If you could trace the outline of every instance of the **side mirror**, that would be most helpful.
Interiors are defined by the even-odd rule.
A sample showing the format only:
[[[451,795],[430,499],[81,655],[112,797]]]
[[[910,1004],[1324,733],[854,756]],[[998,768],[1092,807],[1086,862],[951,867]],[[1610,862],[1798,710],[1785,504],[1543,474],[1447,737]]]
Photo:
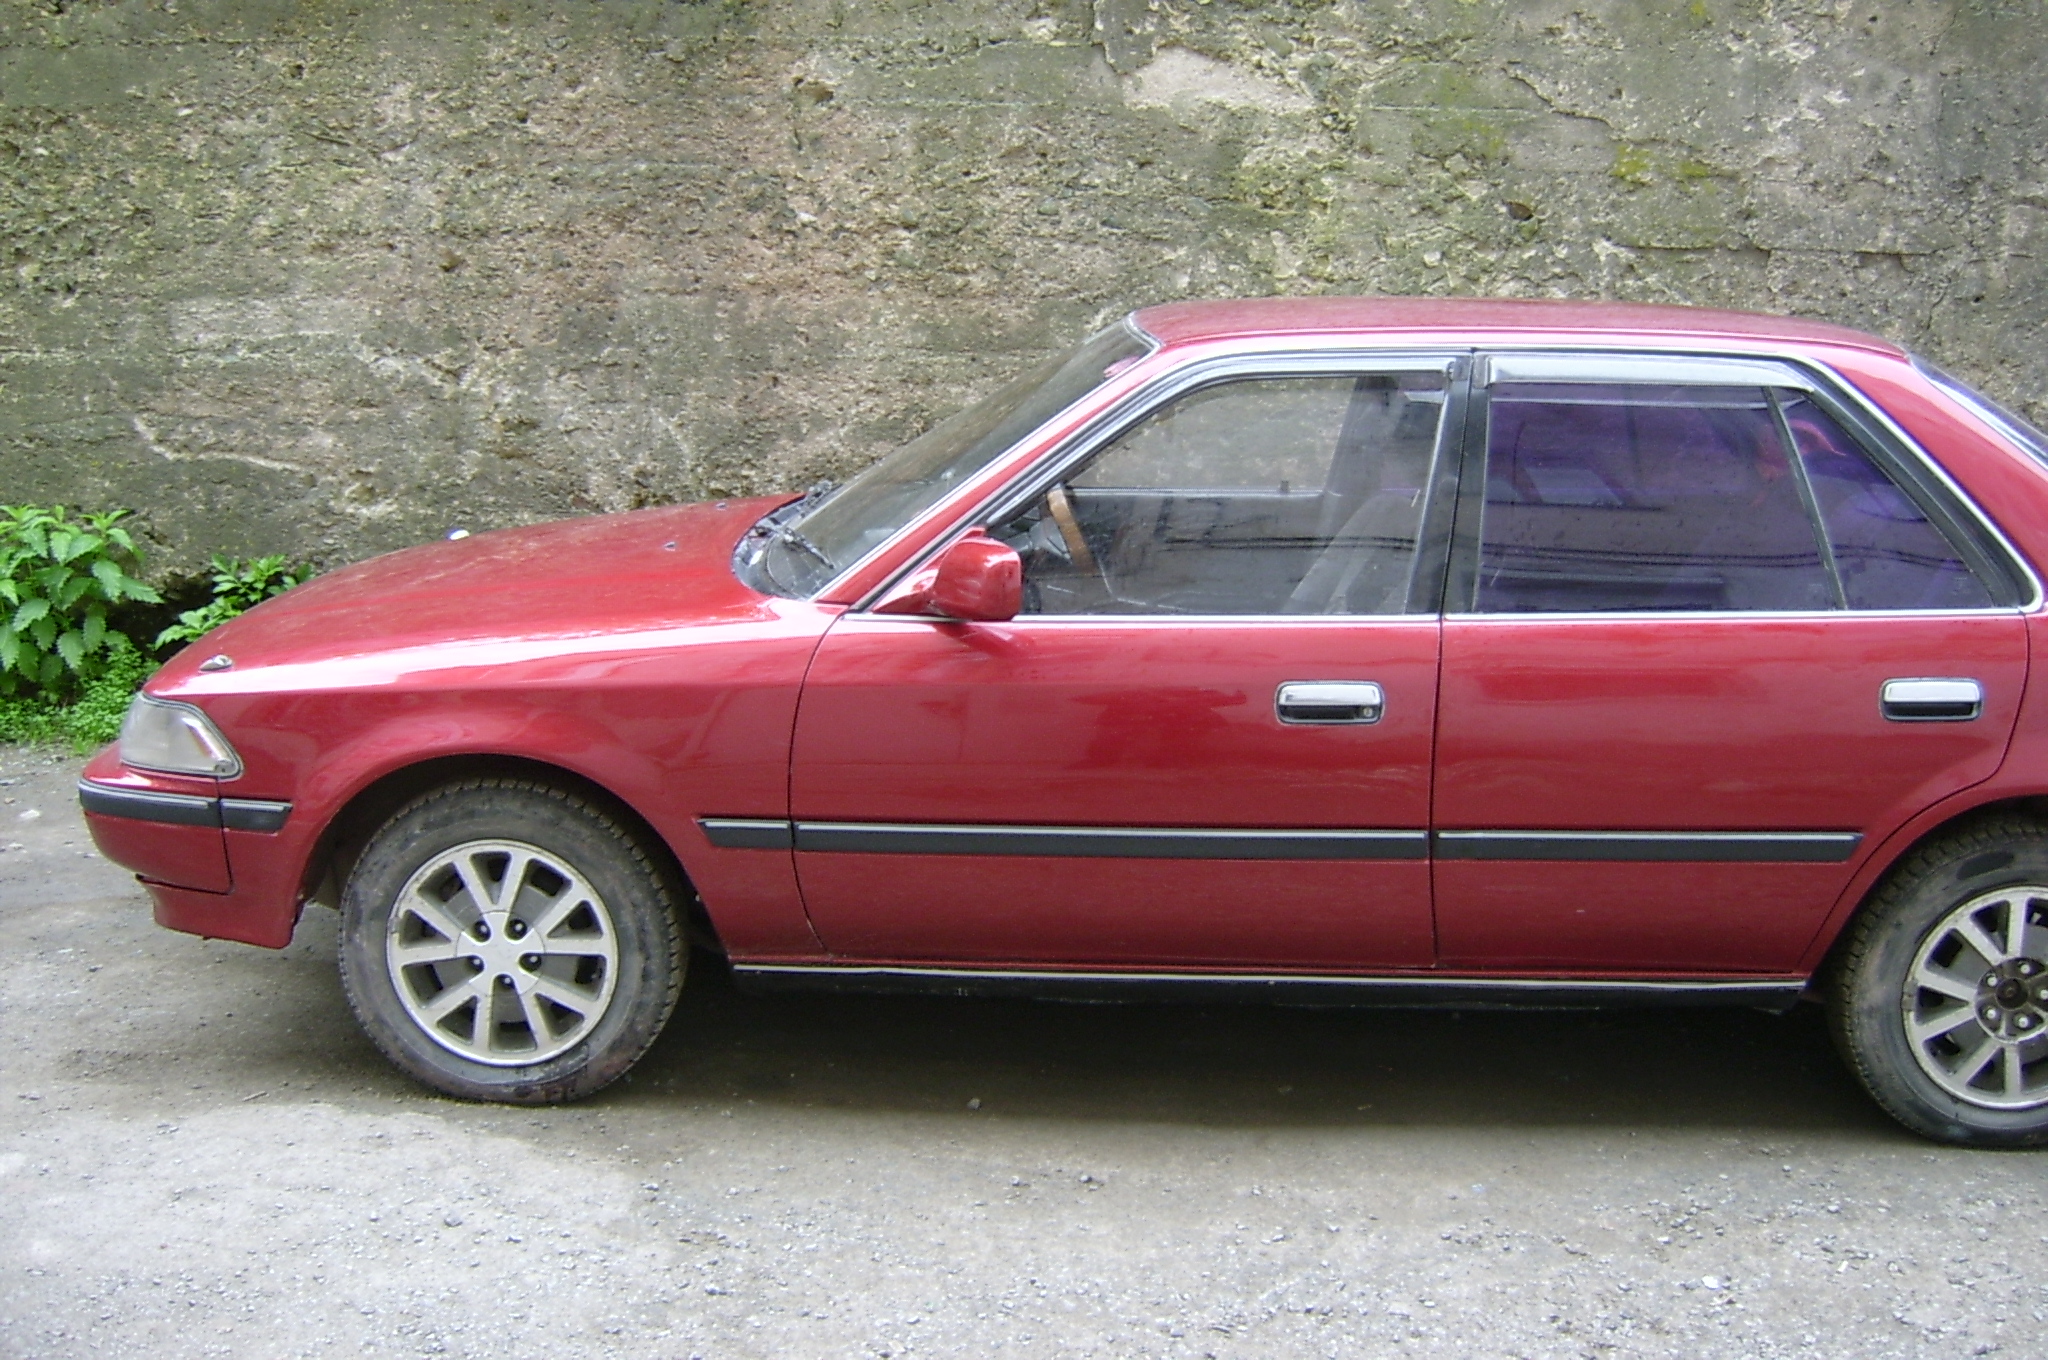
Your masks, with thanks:
[[[1000,622],[1013,618],[1022,607],[1022,565],[1018,552],[977,529],[946,548],[934,561],[905,579],[873,611],[884,615],[940,615],[961,621]]]

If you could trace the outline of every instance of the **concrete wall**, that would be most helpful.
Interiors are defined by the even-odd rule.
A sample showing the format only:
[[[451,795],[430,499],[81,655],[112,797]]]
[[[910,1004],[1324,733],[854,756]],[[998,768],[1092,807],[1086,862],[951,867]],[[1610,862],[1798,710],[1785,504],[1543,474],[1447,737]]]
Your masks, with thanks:
[[[189,569],[209,549],[294,552],[331,565],[445,531],[803,484],[854,470],[1033,356],[1147,300],[1326,291],[1626,297],[1798,312],[1884,332],[2027,406],[2048,399],[2043,252],[2048,249],[2048,33],[2039,4],[2007,0],[1303,0],[796,0],[750,3],[308,0],[6,1],[0,36],[0,496],[142,509],[162,569]]]

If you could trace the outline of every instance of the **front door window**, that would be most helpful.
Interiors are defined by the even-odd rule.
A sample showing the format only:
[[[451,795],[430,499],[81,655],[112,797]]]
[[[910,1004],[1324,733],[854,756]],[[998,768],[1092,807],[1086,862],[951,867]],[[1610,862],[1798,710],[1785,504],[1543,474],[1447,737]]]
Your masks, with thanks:
[[[994,531],[1024,555],[1028,613],[1251,615],[1399,614],[1412,606],[1425,499],[1441,440],[1446,388],[1440,372],[1247,379],[1201,388],[1154,411]]]

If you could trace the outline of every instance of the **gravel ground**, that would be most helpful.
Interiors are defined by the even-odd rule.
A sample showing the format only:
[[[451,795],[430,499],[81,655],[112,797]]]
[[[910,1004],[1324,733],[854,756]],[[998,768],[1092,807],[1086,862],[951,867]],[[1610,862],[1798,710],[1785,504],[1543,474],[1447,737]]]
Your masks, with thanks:
[[[142,892],[93,853],[72,801],[78,760],[0,746],[0,1353],[10,1357],[436,1355],[508,1357],[1100,1356],[2038,1356],[2048,1288],[2042,1156],[1945,1151],[1900,1132],[1865,1102],[1832,1057],[1816,1013],[1418,1014],[749,996],[702,968],[668,1033],[631,1080],[579,1106],[535,1111],[459,1104],[425,1093],[384,1065],[349,1017],[333,967],[334,917],[314,911],[283,953],[203,941],[155,929]]]

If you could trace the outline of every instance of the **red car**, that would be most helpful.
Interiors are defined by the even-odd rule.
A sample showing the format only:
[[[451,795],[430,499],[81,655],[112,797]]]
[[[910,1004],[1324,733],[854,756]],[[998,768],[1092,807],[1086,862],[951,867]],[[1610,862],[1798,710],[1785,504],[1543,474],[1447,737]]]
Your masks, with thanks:
[[[1446,1005],[1826,1001],[1844,1054],[1879,1104],[1918,1132],[1961,1143],[2024,1144],[2048,1140],[2048,685],[2030,673],[2048,640],[2038,565],[2048,561],[2048,440],[1889,342],[1823,324],[1676,308],[1548,302],[1316,298],[1146,308],[988,397],[837,489],[569,521],[417,547],[317,579],[223,627],[159,672],[80,789],[101,850],[142,877],[166,927],[278,948],[309,901],[339,905],[346,990],[369,1032],[401,1068],[456,1096],[538,1102],[587,1094],[631,1067],[671,1014],[690,947],[716,948],[744,984]]]

